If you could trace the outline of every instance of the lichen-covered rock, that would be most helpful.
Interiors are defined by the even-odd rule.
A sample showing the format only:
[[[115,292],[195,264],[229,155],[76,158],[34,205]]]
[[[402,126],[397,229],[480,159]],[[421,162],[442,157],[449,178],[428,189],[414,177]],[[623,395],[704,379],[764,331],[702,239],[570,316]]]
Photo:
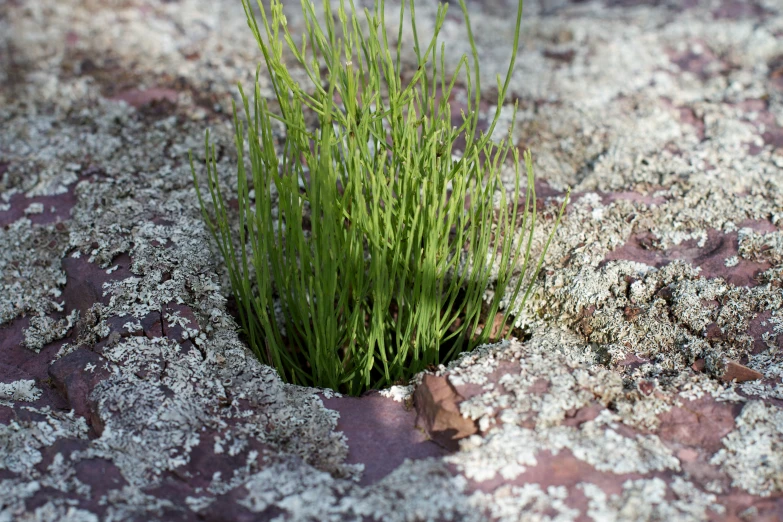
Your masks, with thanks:
[[[574,190],[526,308],[515,314],[528,339],[488,346],[380,394],[349,400],[329,392],[287,385],[253,357],[236,331],[226,275],[202,222],[187,159],[188,150],[201,163],[204,129],[210,127],[225,195],[236,191],[234,144],[229,112],[237,81],[251,82],[261,53],[252,45],[241,6],[236,0],[0,2],[0,470],[0,521],[222,520],[361,521],[779,520],[783,511],[783,413],[783,8],[777,0],[664,2],[612,0],[526,2],[521,52],[509,87],[517,104],[502,107],[499,133],[516,117],[513,140],[533,150],[539,198],[533,257],[545,243],[567,186]],[[513,0],[468,1],[481,62],[482,86],[493,86],[496,74],[505,73]],[[447,67],[455,68],[461,52],[469,52],[464,24],[453,2],[441,33],[449,49]],[[433,382],[450,392],[430,403],[430,420],[416,426],[415,394],[421,410]],[[420,33],[432,31],[436,3],[417,2]],[[295,1],[284,7],[293,34],[305,29]],[[460,436],[449,451],[431,441],[455,426]],[[403,31],[404,63],[413,71],[412,31]],[[465,84],[456,86],[451,105],[457,115],[466,94]],[[483,125],[495,99],[489,89],[481,103]],[[393,26],[400,0],[389,1],[387,20]],[[271,96],[267,77],[260,75],[261,94]],[[435,421],[445,411],[452,426]]]
[[[717,452],[710,463],[721,465],[732,478],[732,485],[737,486],[753,494],[765,496],[783,491],[783,450],[783,412],[775,406],[766,406],[762,401],[751,401],[746,404],[737,420],[737,430],[727,435],[724,441],[724,448]]]

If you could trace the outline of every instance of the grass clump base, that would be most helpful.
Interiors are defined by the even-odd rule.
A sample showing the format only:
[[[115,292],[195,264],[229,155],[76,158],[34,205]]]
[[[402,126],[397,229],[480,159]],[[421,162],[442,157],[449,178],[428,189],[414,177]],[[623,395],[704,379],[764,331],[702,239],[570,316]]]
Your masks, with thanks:
[[[300,45],[289,32],[281,1],[273,0],[269,12],[259,3],[260,25],[248,0],[242,0],[249,26],[262,52],[277,106],[272,112],[257,83],[251,97],[240,88],[245,122],[233,107],[237,149],[238,217],[234,218],[219,185],[216,152],[206,136],[207,183],[212,212],[202,196],[194,169],[193,174],[204,218],[227,265],[241,327],[251,348],[262,361],[275,367],[285,381],[358,395],[366,390],[408,380],[413,374],[490,340],[493,330],[502,332],[512,310],[507,306],[498,329],[501,300],[525,302],[531,287],[521,287],[527,271],[537,272],[544,257],[530,261],[536,210],[530,153],[524,155],[525,174],[510,134],[496,143],[492,138],[516,58],[522,9],[519,1],[511,61],[504,83],[498,79],[498,107],[486,133],[478,132],[480,91],[478,55],[464,4],[461,0],[473,57],[463,56],[451,78],[445,76],[444,44],[438,45],[438,37],[448,6],[439,6],[432,40],[422,45],[416,25],[414,1],[402,2],[396,49],[389,46],[383,0],[376,0],[373,10],[358,11],[352,1],[341,0],[336,11],[324,0],[322,24],[311,1],[302,0],[305,28]],[[406,6],[409,12],[417,68],[406,75],[401,62]],[[467,109],[459,126],[453,126],[449,99],[459,78],[467,88]],[[514,190],[507,194],[499,173],[509,158],[517,169]],[[309,81],[306,87],[293,78],[285,63],[282,44]],[[283,124],[286,139],[276,139],[274,120]],[[486,303],[483,298],[488,286],[494,285],[493,297]],[[461,153],[454,148],[458,140],[464,142]]]

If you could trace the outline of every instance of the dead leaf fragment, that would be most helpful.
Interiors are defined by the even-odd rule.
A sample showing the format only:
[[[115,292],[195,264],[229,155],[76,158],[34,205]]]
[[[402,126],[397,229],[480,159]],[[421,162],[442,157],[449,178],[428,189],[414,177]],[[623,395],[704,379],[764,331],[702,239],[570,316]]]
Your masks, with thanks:
[[[730,382],[734,381],[739,382],[744,382],[756,380],[763,378],[763,374],[760,373],[734,361],[728,360],[725,365],[725,369],[723,374],[720,379],[725,382]]]
[[[414,392],[414,401],[417,412],[417,424],[427,431],[432,440],[449,449],[456,450],[458,446],[458,440],[474,434],[478,431],[475,421],[463,417],[459,410],[459,405],[464,399],[448,381],[447,377],[440,377],[432,375],[425,375],[421,383]]]

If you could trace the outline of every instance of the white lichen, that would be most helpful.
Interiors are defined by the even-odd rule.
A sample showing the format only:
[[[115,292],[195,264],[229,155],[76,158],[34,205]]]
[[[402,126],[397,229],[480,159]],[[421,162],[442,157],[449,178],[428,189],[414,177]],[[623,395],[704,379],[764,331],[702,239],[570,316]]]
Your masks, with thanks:
[[[783,412],[778,407],[756,400],[747,403],[736,420],[736,429],[724,437],[722,441],[724,447],[713,456],[709,463],[718,466],[732,478],[732,485],[755,495],[768,496],[783,490]]]
[[[35,380],[29,379],[5,383],[0,383],[0,400],[11,401],[18,401],[33,402],[40,398],[43,391],[36,387]]]

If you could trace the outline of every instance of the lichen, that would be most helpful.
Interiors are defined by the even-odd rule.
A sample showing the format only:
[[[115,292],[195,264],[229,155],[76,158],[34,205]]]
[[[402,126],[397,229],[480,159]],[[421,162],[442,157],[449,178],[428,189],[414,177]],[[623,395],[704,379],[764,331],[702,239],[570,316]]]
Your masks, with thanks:
[[[732,484],[754,495],[768,496],[783,490],[783,412],[775,406],[767,405],[763,401],[754,400],[747,403],[736,420],[737,429],[728,434],[722,441],[724,447],[711,458],[710,463],[721,467],[732,479]]]
[[[753,261],[763,262],[764,261],[777,265],[783,264],[783,232],[779,231],[762,234],[756,232],[748,228],[739,229],[739,254],[744,258]]]
[[[25,347],[37,353],[39,353],[42,347],[56,340],[64,338],[79,317],[79,310],[73,309],[69,315],[64,318],[59,320],[55,320],[48,316],[44,315],[38,316],[31,318],[29,327],[24,330],[24,339],[23,343]]]
[[[568,490],[563,486],[550,486],[545,489],[537,484],[526,484],[522,486],[505,485],[498,488],[490,494],[477,491],[470,498],[471,503],[484,510],[495,520],[499,522],[569,522],[577,519],[580,510],[567,506]]]
[[[501,482],[505,445],[522,449],[504,472],[513,475],[554,448],[600,467],[625,484],[618,494],[579,478],[590,505],[586,515],[596,520],[701,520],[719,517],[729,482],[753,495],[780,493],[780,414],[773,402],[779,390],[783,269],[779,254],[783,201],[779,136],[783,111],[772,60],[783,55],[780,2],[764,1],[765,15],[719,20],[712,12],[721,2],[702,2],[673,15],[672,4],[612,7],[613,2],[527,4],[523,32],[526,42],[510,87],[518,101],[518,144],[532,149],[536,171],[544,185],[532,257],[541,251],[555,206],[543,196],[571,185],[574,196],[518,323],[529,327],[530,341],[483,347],[447,368],[434,369],[458,387],[492,385],[460,406],[483,430],[451,458],[463,471],[439,459],[408,462],[371,487],[357,485],[358,469],[345,464],[349,446],[337,429],[337,413],[324,409],[317,391],[286,386],[246,350],[227,311],[225,273],[209,251],[185,159],[190,149],[200,158],[205,118],[221,151],[222,188],[236,193],[231,125],[224,118],[239,79],[249,86],[260,53],[247,43],[246,21],[233,1],[184,0],[175,3],[89,2],[77,6],[66,2],[9,3],[0,24],[0,92],[0,214],[21,203],[22,217],[0,231],[0,326],[22,317],[53,316],[64,310],[62,258],[80,257],[111,271],[122,252],[131,256],[133,279],[106,286],[109,307],[95,305],[61,354],[102,342],[110,376],[89,397],[106,426],[100,437],[90,440],[84,419],[49,409],[22,410],[44,420],[14,421],[0,429],[0,468],[18,475],[0,480],[0,519],[93,521],[92,515],[55,498],[28,512],[24,502],[49,486],[74,501],[84,489],[73,477],[78,463],[100,455],[115,464],[130,484],[101,496],[108,520],[159,519],[167,509],[202,511],[231,486],[248,490],[247,503],[264,501],[289,520],[420,519],[486,520],[491,517],[571,517],[562,489],[533,483],[476,492],[464,472],[486,461]],[[666,409],[704,396],[745,407],[709,465],[717,477],[705,484],[677,469],[671,442],[651,437]],[[212,451],[242,455],[242,463],[182,504],[141,491],[191,457],[185,448],[197,439]],[[479,47],[483,85],[491,85],[507,61],[504,5],[469,6]],[[181,339],[155,340],[143,336],[142,313],[160,314],[164,331],[185,326],[165,307],[172,301],[191,308],[198,324]],[[107,97],[122,97],[126,87],[143,90],[157,85],[176,91],[176,106],[135,108]],[[32,224],[52,208],[44,198],[44,214],[22,214],[35,198],[69,196],[77,202],[61,224]],[[725,358],[745,361],[765,379],[736,385],[719,381]],[[87,448],[38,471],[44,449],[64,438],[80,439]],[[456,57],[466,49],[459,17],[447,17],[442,34]],[[745,288],[726,280],[749,262],[771,265]],[[422,36],[431,30],[435,3],[418,3]],[[761,340],[747,333],[762,312],[767,316]],[[110,335],[109,322],[121,317],[132,326]],[[250,460],[250,440],[270,449]],[[392,24],[400,3],[387,1],[387,20]],[[289,26],[298,33],[302,19],[290,8]],[[630,469],[645,476],[626,480],[613,472]],[[309,489],[323,495],[314,514]],[[703,372],[690,368],[699,358],[707,362]],[[602,417],[576,423],[585,411]],[[712,253],[711,237],[726,247]],[[637,250],[622,249],[644,237]]]
[[[536,454],[541,446],[534,431],[511,425],[506,425],[484,437],[476,435],[462,441],[460,445],[460,453],[446,457],[446,461],[455,465],[460,472],[473,481],[481,482],[493,479],[498,475],[506,480],[513,480],[526,471],[526,468],[537,465]]]
[[[587,515],[595,521],[614,520],[621,522],[640,522],[650,520],[666,520],[691,521],[695,522],[707,519],[710,515],[723,513],[726,508],[716,503],[715,495],[702,492],[692,483],[677,476],[670,485],[659,478],[631,480],[626,481],[623,485],[623,490],[620,495],[614,494],[609,495],[593,484],[583,483],[578,486],[589,500]]]
[[[22,421],[12,420],[8,425],[0,425],[0,446],[3,450],[0,454],[0,468],[18,474],[20,478],[29,481],[46,479],[34,466],[42,461],[41,449],[50,446],[57,440],[64,438],[87,439],[87,426],[84,418],[76,416],[72,411],[65,413],[52,411],[47,408],[40,409],[29,406],[23,406],[29,411],[43,416],[44,420],[38,421]]]
[[[32,402],[37,400],[42,395],[42,391],[36,387],[35,380],[28,379],[6,383],[0,383],[0,401],[19,401]]]
[[[414,386],[410,385],[402,386],[398,385],[394,385],[386,389],[382,390],[379,392],[381,396],[393,399],[396,402],[401,402],[406,403],[413,397]]]
[[[407,461],[379,482],[371,486],[364,487],[349,483],[332,481],[328,474],[309,469],[291,461],[272,466],[254,475],[244,484],[249,494],[238,503],[255,513],[262,513],[271,507],[284,511],[279,519],[301,522],[357,522],[369,519],[381,519],[393,522],[411,522],[415,520],[463,520],[467,522],[478,522],[484,518],[471,506],[464,494],[466,483],[464,479],[450,475],[443,464],[431,459],[419,461]]]
[[[783,400],[783,359],[781,356],[780,350],[776,345],[767,350],[750,356],[747,366],[752,369],[762,373],[765,378],[764,380],[751,381],[745,382],[739,385],[739,389],[745,394],[756,398],[765,399],[773,398]],[[775,323],[776,325],[773,331],[779,335],[777,331],[779,323]]]
[[[63,225],[59,226],[53,225],[35,226],[26,218],[22,218],[10,224],[0,235],[0,305],[0,326],[25,313],[29,313],[35,316],[63,310],[61,288],[65,283],[65,276],[60,265],[60,260],[68,242],[68,229]]]
[[[680,470],[680,463],[668,447],[663,444],[656,435],[636,435],[632,437],[623,436],[617,430],[616,417],[605,410],[596,419],[586,422],[581,429],[563,427],[553,428],[542,435],[550,447],[556,450],[568,447],[575,457],[590,464],[600,471],[609,471],[616,474],[633,473],[649,473],[653,471]]]

